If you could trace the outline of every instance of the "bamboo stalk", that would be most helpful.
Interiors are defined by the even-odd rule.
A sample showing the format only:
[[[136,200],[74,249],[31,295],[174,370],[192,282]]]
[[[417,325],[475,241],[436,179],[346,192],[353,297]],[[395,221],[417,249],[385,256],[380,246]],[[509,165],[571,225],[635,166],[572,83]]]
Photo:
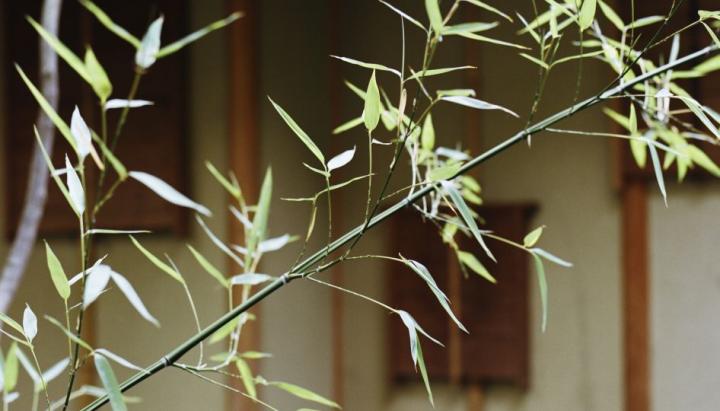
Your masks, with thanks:
[[[399,211],[438,189],[439,184],[426,186],[376,215],[367,222],[356,227],[334,241],[329,246],[325,246],[299,264],[291,272],[286,273],[252,296],[242,304],[236,307],[168,353],[149,367],[120,384],[120,390],[124,392],[179,360],[182,356],[226,324],[275,292],[294,279],[301,278],[320,271],[320,268],[328,268],[332,263],[310,271],[309,269],[329,255],[363,234],[367,230],[379,224]],[[686,63],[696,60],[718,50],[719,46],[711,45],[639,76],[631,80],[605,90],[585,100],[556,113],[533,125],[524,129],[464,164],[451,179],[458,177],[527,138],[581,111],[609,98],[619,95],[636,85],[653,78]],[[83,411],[94,411],[109,401],[106,394],[81,410]]]

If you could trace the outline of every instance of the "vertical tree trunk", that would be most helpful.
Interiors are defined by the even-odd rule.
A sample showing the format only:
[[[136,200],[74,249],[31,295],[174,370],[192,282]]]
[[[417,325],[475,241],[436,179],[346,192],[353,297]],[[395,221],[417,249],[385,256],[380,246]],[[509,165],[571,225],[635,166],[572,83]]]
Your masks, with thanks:
[[[39,147],[35,144],[29,168],[29,175],[23,209],[14,240],[7,256],[0,280],[0,312],[4,313],[8,310],[22,278],[35,243],[40,222],[43,214],[47,196],[48,186],[48,170]],[[39,65],[38,69],[40,86],[40,90],[51,106],[57,109],[59,98],[58,58],[54,51],[46,42],[39,38]],[[62,5],[62,0],[44,0],[42,8],[41,24],[50,33],[57,36]],[[50,119],[39,108],[36,125],[44,146],[51,154],[53,146],[55,133],[54,126]]]

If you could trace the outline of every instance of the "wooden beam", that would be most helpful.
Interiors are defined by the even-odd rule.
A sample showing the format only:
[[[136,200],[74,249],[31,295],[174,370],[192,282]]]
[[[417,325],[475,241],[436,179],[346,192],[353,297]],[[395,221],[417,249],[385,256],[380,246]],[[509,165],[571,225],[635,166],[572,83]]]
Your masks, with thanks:
[[[647,189],[645,181],[625,181],[622,192],[622,252],[624,323],[624,367],[625,411],[649,411],[651,406],[650,395],[650,375],[649,352],[650,333],[649,316],[650,306],[649,293]]]
[[[248,0],[227,0],[228,10],[233,11],[242,11],[245,16],[229,28],[228,57],[229,55],[228,141],[229,167],[236,175],[242,187],[244,196],[250,201],[254,201],[258,196],[260,175],[260,150],[258,92],[257,88],[259,81],[257,48],[258,40],[259,2]],[[259,321],[252,321],[244,325],[238,351],[257,350],[260,342],[260,330]],[[254,411],[258,409],[257,403],[231,392],[227,396],[227,409],[232,410]],[[243,243],[243,229],[239,222],[234,219],[229,219],[229,240],[233,243]],[[231,378],[230,385],[244,391],[239,381]],[[236,303],[241,299],[239,294],[232,295]],[[233,262],[228,261],[232,270],[237,270]],[[260,308],[256,308],[252,311],[257,315]],[[257,372],[255,363],[253,371]]]

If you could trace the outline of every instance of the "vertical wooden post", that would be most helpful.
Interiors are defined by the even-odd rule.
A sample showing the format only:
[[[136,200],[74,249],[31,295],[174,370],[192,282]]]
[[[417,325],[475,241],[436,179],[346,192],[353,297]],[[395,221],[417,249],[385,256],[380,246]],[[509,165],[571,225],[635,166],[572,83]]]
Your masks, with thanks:
[[[240,11],[244,13],[244,17],[229,27],[229,57],[228,140],[229,165],[238,178],[246,198],[251,202],[258,197],[260,176],[259,169],[260,148],[259,143],[259,111],[257,87],[259,80],[257,55],[259,2],[250,0],[226,0],[230,11]],[[256,350],[260,341],[260,331],[258,320],[245,324],[238,350]],[[254,411],[258,409],[257,404],[230,391],[227,398],[228,410]],[[233,243],[243,243],[243,229],[235,219],[229,219],[229,240]],[[237,380],[231,379],[230,384],[240,389],[244,389]],[[238,302],[239,294],[232,297]],[[257,314],[259,308],[255,308],[253,313]]]
[[[650,411],[649,318],[649,294],[647,194],[646,183],[642,181],[625,181],[622,192],[622,238],[624,325],[625,411]]]

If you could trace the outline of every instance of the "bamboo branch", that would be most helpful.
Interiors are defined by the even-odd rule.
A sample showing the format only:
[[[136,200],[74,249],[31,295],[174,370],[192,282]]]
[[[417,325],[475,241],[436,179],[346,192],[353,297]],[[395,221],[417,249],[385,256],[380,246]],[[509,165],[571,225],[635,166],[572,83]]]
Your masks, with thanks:
[[[182,356],[222,327],[294,279],[302,278],[320,271],[325,265],[311,271],[312,267],[329,255],[364,233],[366,229],[372,228],[406,207],[439,188],[439,183],[424,187],[408,197],[396,203],[374,217],[366,224],[361,224],[304,260],[291,271],[283,275],[204,329],[190,338],[146,369],[138,373],[120,384],[120,389],[123,393],[167,367],[176,363]],[[681,65],[698,59],[718,50],[718,46],[712,45],[678,59],[639,76],[631,80],[606,90],[555,114],[519,132],[464,164],[450,180],[462,175],[528,137],[541,131],[581,111],[607,99],[622,94],[636,85],[660,75]],[[94,411],[109,401],[106,394],[81,410]]]

